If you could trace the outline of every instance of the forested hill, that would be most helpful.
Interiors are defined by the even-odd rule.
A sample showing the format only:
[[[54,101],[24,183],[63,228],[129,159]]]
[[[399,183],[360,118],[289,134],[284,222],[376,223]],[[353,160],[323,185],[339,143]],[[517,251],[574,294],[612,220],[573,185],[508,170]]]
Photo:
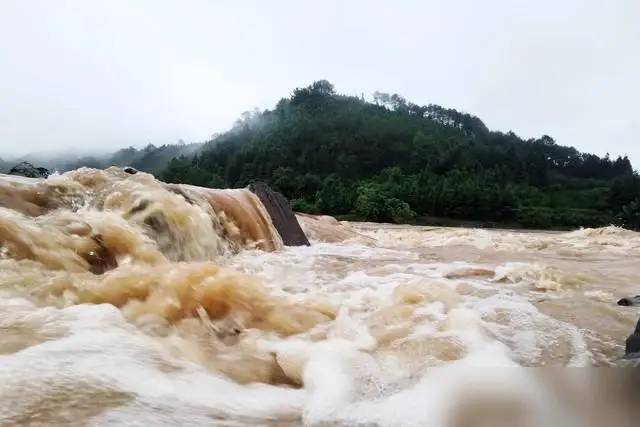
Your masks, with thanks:
[[[357,97],[336,94],[328,81],[318,81],[307,87],[296,89],[290,98],[283,99],[271,110],[244,114],[231,130],[208,142],[201,153],[191,158],[175,158],[160,175],[163,180],[215,187],[242,187],[255,180],[265,180],[291,199],[296,210],[337,215],[348,214],[364,219],[399,222],[436,217],[454,218],[488,222],[520,224],[531,227],[561,227],[596,226],[616,223],[638,227],[640,180],[626,157],[604,158],[559,145],[549,136],[524,140],[515,134],[490,131],[479,118],[435,105],[419,106],[397,95],[375,93],[373,103]]]

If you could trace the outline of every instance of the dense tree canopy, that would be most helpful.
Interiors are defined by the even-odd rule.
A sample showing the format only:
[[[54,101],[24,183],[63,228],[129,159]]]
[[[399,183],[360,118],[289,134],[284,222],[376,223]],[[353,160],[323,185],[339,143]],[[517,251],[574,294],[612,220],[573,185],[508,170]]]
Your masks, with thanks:
[[[215,186],[243,187],[255,180],[264,180],[291,198],[296,209],[337,215],[350,214],[366,219],[397,222],[428,217],[443,217],[492,222],[510,222],[532,227],[568,227],[605,225],[614,222],[637,228],[640,182],[627,157],[613,159],[580,152],[571,147],[560,146],[549,136],[525,140],[514,134],[490,131],[479,118],[437,105],[418,106],[396,94],[374,93],[374,102],[366,102],[361,98],[336,94],[332,84],[323,80],[295,90],[291,96],[278,102],[274,109],[243,114],[231,130],[214,138],[193,158],[175,158],[162,173],[161,178],[169,181]]]

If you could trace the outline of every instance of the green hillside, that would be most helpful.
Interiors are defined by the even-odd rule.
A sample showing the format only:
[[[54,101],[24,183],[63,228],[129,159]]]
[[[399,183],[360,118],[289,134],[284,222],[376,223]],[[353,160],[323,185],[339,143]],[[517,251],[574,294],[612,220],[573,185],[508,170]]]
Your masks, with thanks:
[[[207,143],[200,154],[192,158],[175,158],[160,175],[164,180],[210,186],[242,187],[255,180],[264,180],[292,199],[294,208],[307,212],[346,215],[367,220],[403,222],[429,216],[546,228],[608,225],[612,222],[637,228],[640,180],[626,157],[604,158],[559,145],[549,136],[525,140],[512,133],[490,131],[479,118],[437,105],[418,106],[397,95],[375,93],[373,103],[360,98],[336,94],[330,82],[318,81],[305,88],[296,89],[290,97],[283,99],[271,110],[244,114],[231,130]]]

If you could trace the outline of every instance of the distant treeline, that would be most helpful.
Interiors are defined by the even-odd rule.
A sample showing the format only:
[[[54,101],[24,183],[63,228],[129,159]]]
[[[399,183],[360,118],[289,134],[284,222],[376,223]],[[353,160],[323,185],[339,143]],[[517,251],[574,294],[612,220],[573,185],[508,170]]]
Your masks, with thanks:
[[[198,143],[179,143],[177,144],[168,144],[157,147],[151,143],[144,148],[139,150],[132,147],[119,150],[105,159],[97,159],[96,165],[85,165],[90,167],[127,166],[131,166],[139,170],[155,174],[157,174],[163,170],[173,158],[180,157],[186,159],[192,159],[204,144]],[[82,162],[82,161],[75,165],[70,165],[69,169],[76,169]]]
[[[0,159],[0,172],[5,172],[18,163],[26,161],[35,165],[44,167],[52,171],[64,172],[82,167],[105,168],[112,166],[131,166],[143,171],[156,174],[165,168],[171,159],[178,157],[182,157],[190,160],[204,144],[198,143],[180,143],[157,146],[150,144],[141,149],[131,147],[119,150],[113,153],[78,156],[74,156],[70,153],[33,153],[10,161]]]
[[[323,80],[297,90],[288,98],[280,100],[273,110],[245,113],[232,129],[208,142],[197,155],[176,157],[159,175],[165,181],[215,187],[242,187],[256,180],[264,180],[291,199],[294,208],[305,212],[344,215],[375,221],[407,222],[423,216],[444,217],[480,221],[518,224],[535,228],[597,226],[614,223],[633,228],[640,226],[640,180],[627,157],[601,157],[556,144],[550,136],[524,140],[515,134],[490,131],[478,117],[436,105],[418,106],[395,94],[375,93],[373,103],[357,97],[336,94],[331,84]]]

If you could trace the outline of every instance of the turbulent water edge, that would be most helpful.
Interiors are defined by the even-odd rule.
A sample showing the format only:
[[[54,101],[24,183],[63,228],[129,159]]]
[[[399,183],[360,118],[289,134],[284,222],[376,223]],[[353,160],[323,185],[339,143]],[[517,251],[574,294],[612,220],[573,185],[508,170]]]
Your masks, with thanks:
[[[339,222],[329,217],[297,216],[312,246],[285,247],[261,201],[248,190],[216,190],[167,185],[142,172],[131,176],[113,167],[107,171],[83,169],[39,180],[0,176],[0,425],[465,425],[595,425],[633,425],[640,381],[634,370],[566,369],[570,367],[620,367],[626,338],[640,313],[614,305],[618,298],[640,293],[640,234],[613,227],[561,233],[400,226]]]

